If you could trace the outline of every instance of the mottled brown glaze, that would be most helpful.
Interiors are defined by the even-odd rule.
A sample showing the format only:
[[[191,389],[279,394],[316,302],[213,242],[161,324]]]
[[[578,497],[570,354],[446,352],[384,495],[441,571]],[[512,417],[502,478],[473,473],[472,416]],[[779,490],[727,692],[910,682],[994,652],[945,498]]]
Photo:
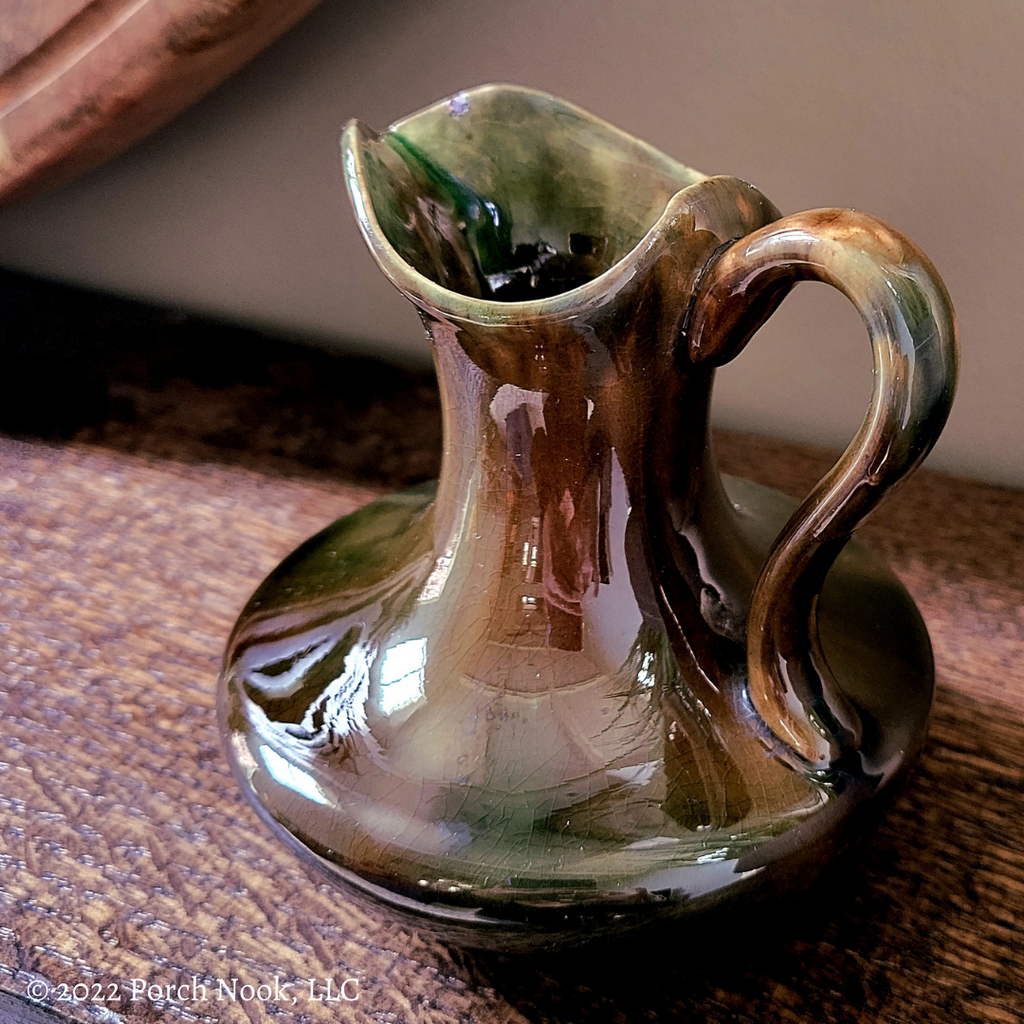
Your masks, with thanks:
[[[848,296],[864,319],[874,353],[873,391],[864,422],[845,453],[799,508],[774,545],[754,591],[747,633],[750,696],[759,712],[781,739],[810,764],[831,764],[860,746],[860,724],[823,658],[818,641],[814,605],[830,566],[857,525],[929,452],[947,418],[956,387],[959,359],[955,318],[947,292],[933,265],[914,243],[878,219],[852,210],[823,209],[785,217],[743,239],[722,252],[704,275],[694,301],[687,336],[690,357],[698,362],[724,363],[740,351],[797,280],[812,279],[829,283]]]
[[[308,12],[318,0],[15,0],[4,5],[4,38],[0,43],[0,203],[61,183],[124,149],[175,115],[242,65]]]
[[[830,481],[793,520],[813,532],[839,515],[845,532],[825,535],[818,551],[786,539],[793,506],[772,492],[720,479],[707,424],[714,366],[742,343],[811,260],[831,259],[831,279],[862,304],[877,355],[904,360],[883,368],[868,428],[874,446],[879,415],[890,415],[904,432],[887,429],[892,462],[870,462],[874,495],[918,462],[941,425],[955,372],[951,311],[927,264],[893,257],[896,236],[871,221],[843,249],[828,233],[843,217],[788,221],[755,188],[735,178],[702,176],[565,103],[514,87],[483,87],[426,110],[379,134],[354,122],[343,137],[345,172],[361,228],[382,269],[418,307],[434,349],[444,409],[445,449],[437,495],[423,491],[379,502],[312,539],[265,582],[242,615],[225,656],[221,709],[239,782],[271,823],[333,877],[410,919],[473,945],[570,941],[698,912],[722,900],[803,883],[847,840],[870,800],[902,774],[920,747],[932,687],[928,637],[904,590],[861,549],[848,549],[825,587],[824,573],[868,503],[849,503]],[[797,248],[744,287],[733,267],[765,268],[776,238]],[[813,565],[787,570],[778,555],[794,549]],[[786,691],[766,672],[783,655]],[[779,624],[777,648],[769,646],[762,620]],[[835,672],[821,675],[819,646]]]

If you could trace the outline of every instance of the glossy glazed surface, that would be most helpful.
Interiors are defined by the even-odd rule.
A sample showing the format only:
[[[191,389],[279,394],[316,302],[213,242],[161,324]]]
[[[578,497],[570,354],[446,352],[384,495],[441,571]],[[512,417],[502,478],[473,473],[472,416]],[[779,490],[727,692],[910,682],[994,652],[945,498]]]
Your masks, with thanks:
[[[346,130],[345,171],[361,228],[382,268],[418,306],[434,346],[445,414],[445,458],[435,500],[424,491],[389,498],[335,525],[292,556],[256,594],[239,621],[226,657],[221,700],[230,754],[244,787],[267,817],[357,890],[471,943],[542,942],[613,930],[712,904],[723,895],[808,880],[867,798],[898,776],[919,747],[932,686],[927,638],[906,593],[862,553],[850,553],[823,595],[824,575],[871,500],[920,460],[944,420],[955,374],[955,333],[944,292],[927,263],[831,246],[812,225],[789,225],[756,189],[731,177],[706,178],[568,105],[529,90],[487,86],[429,108],[380,135],[355,123]],[[734,482],[728,496],[713,461],[707,424],[714,364],[743,343],[800,273],[735,239],[788,238],[803,231],[802,268],[830,254],[835,282],[877,317],[868,327],[876,350],[904,356],[879,367],[883,384],[862,433],[890,453],[885,475],[862,463],[860,434],[839,469],[794,517],[776,495]],[[885,285],[921,265],[911,319]],[[772,282],[745,299],[739,278]]]
[[[516,690],[507,681],[514,662],[500,643],[478,643],[482,681],[456,668],[436,584],[438,557],[431,544],[436,512],[430,485],[381,500],[329,527],[293,554],[258,590],[244,612],[230,646],[221,703],[232,762],[242,788],[278,832],[329,877],[419,926],[433,927],[455,942],[513,948],[585,938],[701,911],[722,897],[802,886],[845,844],[849,816],[898,776],[917,753],[931,700],[932,668],[927,633],[906,591],[860,544],[850,544],[830,576],[819,605],[823,644],[851,702],[867,725],[862,778],[814,778],[800,775],[772,754],[768,732],[745,701],[741,677],[727,695],[731,713],[710,721],[681,678],[663,633],[641,625],[617,669],[595,674],[593,662],[539,646],[519,653],[533,668]],[[763,554],[796,503],[766,488],[731,478],[726,483],[740,529],[756,554]],[[560,686],[542,690],[538,666],[561,656]]]

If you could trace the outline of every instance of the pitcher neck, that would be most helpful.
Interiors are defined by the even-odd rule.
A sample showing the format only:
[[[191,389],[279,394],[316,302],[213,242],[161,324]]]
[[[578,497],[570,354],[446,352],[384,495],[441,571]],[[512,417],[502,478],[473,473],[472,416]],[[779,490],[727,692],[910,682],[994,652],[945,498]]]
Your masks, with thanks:
[[[656,625],[665,613],[658,595],[711,620],[710,626],[739,641],[753,574],[736,539],[733,516],[713,462],[707,424],[710,373],[673,374],[664,365],[654,381],[642,377],[642,368],[617,367],[608,353],[590,349],[574,368],[564,349],[551,392],[521,386],[531,380],[525,372],[503,382],[468,357],[465,337],[450,323],[435,320],[428,325],[434,344],[444,412],[444,453],[435,516],[436,548],[444,559],[471,560],[476,577],[500,580],[493,634],[510,642],[580,651],[589,607],[605,592],[629,593],[615,601]]]

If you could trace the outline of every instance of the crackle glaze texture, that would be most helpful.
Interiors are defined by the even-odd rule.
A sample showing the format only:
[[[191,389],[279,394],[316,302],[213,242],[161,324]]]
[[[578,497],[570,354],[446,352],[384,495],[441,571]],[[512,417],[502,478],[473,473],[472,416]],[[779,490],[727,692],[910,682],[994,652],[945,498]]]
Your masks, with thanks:
[[[807,881],[917,754],[931,701],[930,644],[916,609],[898,582],[848,536],[882,496],[926,455],[946,417],[956,378],[956,336],[949,300],[931,265],[907,239],[868,216],[833,209],[784,218],[758,190],[732,177],[705,177],[569,105],[530,90],[490,85],[452,98],[378,133],[354,122],[343,136],[344,171],[363,234],[383,270],[419,308],[435,353],[446,422],[440,483],[387,498],[337,522],[294,553],[254,594],[230,639],[220,703],[230,756],[243,788],[273,826],[322,869],[364,898],[460,942],[510,948],[595,937]],[[770,489],[719,477],[710,445],[708,415],[714,369],[740,349],[796,281],[813,276],[841,288],[863,314],[875,355],[875,389],[864,425],[841,460],[799,509]]]

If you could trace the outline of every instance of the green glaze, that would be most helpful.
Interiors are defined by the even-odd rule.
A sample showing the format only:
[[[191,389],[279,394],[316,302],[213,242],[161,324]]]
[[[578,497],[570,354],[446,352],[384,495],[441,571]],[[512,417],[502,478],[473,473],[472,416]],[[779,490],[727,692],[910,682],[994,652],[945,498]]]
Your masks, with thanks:
[[[464,236],[479,274],[484,279],[512,268],[514,256],[510,215],[495,202],[484,199],[466,184],[440,166],[425,153],[395,130],[386,135],[386,142],[399,153],[414,172],[420,171],[437,192],[442,202],[450,209],[454,220],[461,225],[459,229]]]
[[[761,785],[782,785],[789,803],[786,815],[750,813],[732,822],[725,797],[715,809],[700,786],[678,787],[666,814],[659,809],[668,788],[663,761],[646,787],[662,793],[660,802],[637,792],[645,787],[604,788],[588,799],[557,801],[547,787],[529,785],[525,750],[489,766],[483,783],[464,777],[456,755],[446,776],[435,767],[453,747],[451,701],[425,687],[400,723],[384,723],[380,685],[364,674],[358,699],[339,700],[338,683],[371,637],[400,627],[433,570],[423,541],[432,523],[433,485],[380,500],[328,527],[291,555],[251,597],[230,644],[221,708],[239,784],[276,831],[319,870],[361,899],[417,926],[433,928],[456,942],[512,949],[575,941],[701,912],[716,903],[723,887],[749,896],[802,883],[847,841],[841,823],[869,795],[863,787],[811,786],[764,770]],[[905,765],[918,748],[931,701],[932,667],[927,634],[912,601],[894,577],[861,545],[852,542],[840,557],[821,598],[821,627],[827,653],[868,721],[887,724],[870,746],[870,757],[877,766]],[[631,720],[631,734],[619,741],[620,761],[637,760],[637,723],[645,724],[653,748],[666,725],[655,687],[681,684],[664,636],[642,628],[612,687],[592,683],[571,693],[555,713],[563,720],[609,705],[609,717]],[[790,498],[745,480],[724,479],[751,547],[763,554],[796,505]],[[419,751],[419,771],[386,774],[387,801],[381,799],[379,769],[383,751],[400,743]],[[514,721],[516,705],[490,691],[473,711],[484,720]],[[464,822],[439,832],[437,801],[446,794],[457,798]],[[281,678],[312,653],[321,656],[271,698],[264,679]],[[774,848],[795,825],[802,828],[802,849]],[[877,686],[877,676],[899,672],[900,693]],[[815,822],[813,813],[832,803],[842,813]],[[367,716],[353,722],[338,710]],[[712,814],[727,827],[713,828]]]
[[[859,520],[924,456],[945,420],[956,372],[956,332],[946,294],[928,262],[906,239],[865,215],[831,210],[785,218],[750,184],[697,173],[570,105],[531,90],[488,85],[435,105],[379,133],[353,122],[342,140],[346,179],[363,235],[384,272],[418,307],[434,348],[444,407],[445,449],[439,484],[384,499],[338,522],[300,548],[259,588],[240,618],[226,652],[219,699],[230,759],[244,791],[281,836],[359,899],[462,943],[512,949],[582,941],[807,883],[860,826],[866,808],[905,774],[921,745],[932,689],[930,645],[919,615],[897,580],[848,537]],[[772,490],[718,475],[707,424],[714,367],[738,351],[796,280],[814,276],[840,287],[863,313],[875,354],[876,386],[866,423],[834,470],[800,508]]]
[[[486,319],[495,313],[475,282],[473,250],[479,246],[484,274],[505,270],[516,246],[541,244],[562,256],[592,256],[589,278],[597,277],[627,257],[642,257],[637,245],[665,213],[673,195],[706,177],[665,156],[648,145],[570,105],[531,90],[489,86],[465,94],[470,109],[459,115],[456,97],[396,123],[383,134],[355,122],[346,130],[345,155],[346,174],[360,178],[358,205],[363,225],[374,224],[371,242],[389,276],[403,290],[434,305],[450,302],[437,288],[438,283],[480,303],[460,303],[459,312]],[[572,254],[570,236],[601,242],[598,252]],[[566,305],[557,295],[550,298],[544,313]],[[497,221],[485,211],[488,202],[498,213]],[[591,288],[599,299],[603,289]]]

